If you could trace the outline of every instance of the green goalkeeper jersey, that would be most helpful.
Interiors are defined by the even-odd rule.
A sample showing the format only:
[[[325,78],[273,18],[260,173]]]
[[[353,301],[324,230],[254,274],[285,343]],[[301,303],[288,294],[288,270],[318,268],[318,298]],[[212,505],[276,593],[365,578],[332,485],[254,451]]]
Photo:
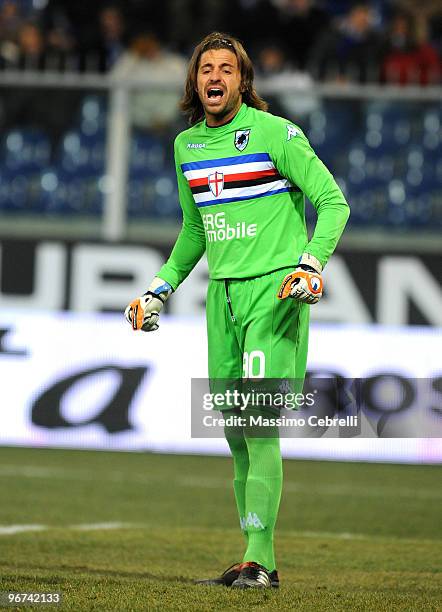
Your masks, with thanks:
[[[219,127],[207,127],[205,120],[179,134],[175,141],[175,159],[180,202],[183,213],[182,228],[169,259],[157,274],[175,289],[187,276],[206,250],[210,279],[243,278],[258,276],[283,267],[294,266],[303,252],[312,253],[324,266],[334,250],[349,215],[349,208],[341,191],[330,173],[316,155],[299,127],[284,119],[243,105],[230,123]],[[304,195],[308,197],[317,211],[317,221],[312,238],[308,241],[305,218]]]

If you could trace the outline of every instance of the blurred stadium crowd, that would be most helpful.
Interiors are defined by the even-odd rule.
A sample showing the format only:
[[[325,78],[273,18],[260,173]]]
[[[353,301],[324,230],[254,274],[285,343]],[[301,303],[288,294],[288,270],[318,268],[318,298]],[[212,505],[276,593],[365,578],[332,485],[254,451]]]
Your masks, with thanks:
[[[442,9],[439,0],[390,0],[369,2],[293,0],[170,0],[163,2],[144,0],[129,0],[111,3],[107,0],[65,2],[61,0],[3,0],[0,4],[0,59],[2,69],[44,69],[104,72],[115,68],[129,54],[141,60],[155,64],[167,55],[170,62],[178,62],[190,54],[195,43],[208,32],[216,29],[229,32],[243,40],[256,63],[257,72],[265,75],[294,70],[306,71],[317,79],[348,79],[352,80],[427,84],[439,82],[441,72]]]
[[[316,151],[337,177],[352,206],[351,225],[420,228],[442,228],[442,136],[440,99],[414,100],[321,97],[306,86],[306,95],[283,94],[286,84],[311,85],[315,82],[418,85],[424,97],[429,85],[439,85],[441,76],[442,8],[439,0],[408,0],[360,2],[299,0],[170,0],[166,1],[128,0],[119,3],[53,0],[0,0],[0,81],[7,71],[105,73],[118,78],[159,76],[178,83],[184,82],[187,59],[195,43],[210,30],[221,29],[241,37],[254,60],[257,74],[275,85],[275,93],[265,94],[272,112],[289,118],[303,127]],[[0,87],[0,212],[74,215],[100,215],[110,185],[105,166],[108,111],[108,91],[14,86]],[[172,153],[172,139],[185,125],[177,110],[178,92],[145,87],[131,92],[129,108],[131,127],[127,195],[129,217],[179,219]]]

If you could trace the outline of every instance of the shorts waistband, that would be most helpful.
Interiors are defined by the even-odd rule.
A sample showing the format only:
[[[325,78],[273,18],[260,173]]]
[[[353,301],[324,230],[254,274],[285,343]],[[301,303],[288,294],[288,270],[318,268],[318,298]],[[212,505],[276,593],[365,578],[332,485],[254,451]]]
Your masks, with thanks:
[[[208,279],[212,282],[221,282],[225,283],[226,281],[229,282],[233,281],[234,282],[251,280],[262,277],[267,276],[281,270],[290,269],[294,269],[298,265],[294,263],[293,265],[282,266],[262,274],[249,277],[240,277],[242,278],[234,277],[229,277],[217,279]]]

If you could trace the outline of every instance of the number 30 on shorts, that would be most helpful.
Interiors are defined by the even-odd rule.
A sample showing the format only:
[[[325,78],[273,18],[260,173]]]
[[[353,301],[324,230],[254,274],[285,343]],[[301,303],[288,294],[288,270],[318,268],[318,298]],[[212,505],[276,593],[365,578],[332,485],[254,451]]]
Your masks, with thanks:
[[[243,378],[248,379],[261,379],[265,377],[265,355],[262,351],[258,350],[254,350],[249,353],[244,351],[243,356]]]

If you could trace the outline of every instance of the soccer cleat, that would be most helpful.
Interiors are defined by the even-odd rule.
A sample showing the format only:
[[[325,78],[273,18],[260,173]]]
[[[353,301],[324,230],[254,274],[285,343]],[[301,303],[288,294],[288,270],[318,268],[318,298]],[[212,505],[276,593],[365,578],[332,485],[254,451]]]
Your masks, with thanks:
[[[241,572],[236,580],[232,584],[232,588],[246,589],[249,588],[271,588],[273,585],[271,576],[267,570],[263,566],[253,562],[247,562],[242,564]],[[279,585],[279,579],[278,581],[278,587]]]
[[[196,581],[196,585],[197,584],[208,586],[215,586],[220,585],[230,587],[235,580],[239,577],[241,569],[241,564],[237,563],[232,565],[223,572],[220,577],[210,579],[200,580]]]
[[[222,575],[216,578],[201,580],[196,581],[196,584],[207,586],[222,586],[231,587],[236,580],[240,577],[241,571],[244,566],[249,564],[238,563],[232,565],[224,571]],[[273,570],[269,575],[272,588],[279,588],[279,579],[277,570]]]

